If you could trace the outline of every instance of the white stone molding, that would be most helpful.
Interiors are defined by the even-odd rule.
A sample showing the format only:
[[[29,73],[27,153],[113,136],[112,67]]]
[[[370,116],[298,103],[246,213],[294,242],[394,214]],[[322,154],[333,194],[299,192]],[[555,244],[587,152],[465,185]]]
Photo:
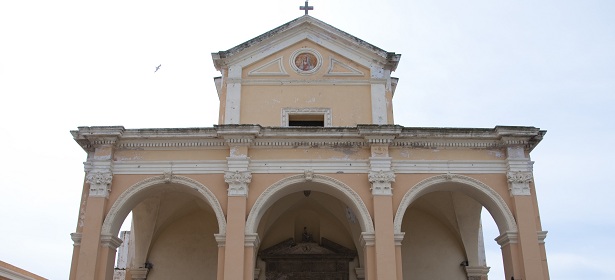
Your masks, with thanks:
[[[87,174],[86,178],[86,182],[90,184],[89,193],[89,197],[101,197],[108,198],[111,190],[111,184],[113,176],[110,172],[98,172],[92,171]]]
[[[281,117],[281,126],[285,127],[289,127],[289,115],[295,114],[302,115],[324,115],[324,127],[332,127],[332,114],[330,108],[282,108]]]
[[[307,168],[321,174],[326,173],[334,174],[339,172],[348,173],[369,173],[371,163],[367,160],[352,160],[344,158],[331,158],[333,159],[311,160],[250,160],[249,167],[253,174],[258,173],[271,173],[271,170],[276,170],[276,173],[290,173],[294,174],[304,172]],[[507,169],[505,160],[457,161],[433,160],[391,160],[391,168],[398,174],[412,174],[419,173],[440,174],[449,172],[455,174],[507,174]],[[113,164],[113,175],[124,174],[144,174],[155,175],[171,170],[175,175],[190,174],[220,174],[222,170],[227,170],[228,161],[222,160],[212,160],[162,161],[130,161],[126,159],[120,159]],[[298,145],[293,145],[289,142],[280,144],[289,144],[288,148],[300,146],[310,147],[310,143],[314,146],[325,146],[329,144],[320,142],[306,143],[293,143]],[[254,148],[259,147],[259,142],[255,142]]]
[[[354,213],[358,213],[358,220],[362,231],[369,233],[374,233],[374,228],[371,216],[366,206],[361,198],[354,190],[344,183],[340,181],[330,177],[314,173],[312,183],[319,183],[310,188],[313,191],[317,191],[329,194],[339,199],[352,209]],[[303,191],[304,189],[301,184],[305,182],[305,178],[304,174],[298,174],[282,179],[273,184],[263,191],[256,201],[251,209],[246,222],[246,234],[251,234],[256,233],[260,219],[273,203],[291,193],[296,192]]]
[[[373,171],[368,174],[368,179],[372,186],[371,189],[373,195],[387,195],[389,196],[393,194],[392,191],[391,183],[395,181],[395,175],[393,171],[386,171],[381,170],[377,171]]]
[[[139,268],[131,268],[130,270],[132,279],[135,280],[146,280],[149,270],[150,269],[141,267]]]
[[[231,83],[231,79],[227,82],[226,91],[226,99],[224,120],[224,124],[240,124],[240,116],[241,94],[241,87],[242,87],[241,83]]]
[[[402,199],[396,213],[394,220],[394,233],[401,233],[401,227],[404,215],[408,207],[419,198],[426,194],[436,191],[460,191],[476,200],[484,206],[490,213],[494,219],[498,227],[500,232],[510,231],[517,232],[517,225],[514,217],[510,209],[502,197],[494,190],[487,185],[473,178],[467,176],[456,174],[442,174],[425,179],[415,185],[408,190]]]
[[[376,83],[385,85],[387,80],[381,79],[377,80],[373,79],[369,80],[365,79],[357,79],[353,80],[345,79],[336,79],[332,78],[328,79],[316,79],[312,80],[300,79],[270,79],[266,78],[260,79],[253,79],[238,79],[233,81],[243,84],[241,85],[253,85],[266,86],[273,85],[278,86],[282,85],[286,86],[290,85],[295,86],[321,86],[334,85],[357,86],[369,86]]]
[[[258,235],[258,234],[253,233],[255,234],[246,234],[244,240],[244,246],[247,247],[251,247],[258,248],[260,244],[260,239]]]
[[[248,72],[248,76],[290,76],[286,71],[282,62],[283,57],[279,57],[258,67]],[[270,71],[275,70],[276,71]]]
[[[75,232],[70,234],[71,238],[73,241],[73,246],[80,246],[82,238],[82,233],[78,232]]]
[[[487,279],[488,273],[490,269],[490,267],[484,266],[465,266],[465,269],[468,280],[480,280]]]
[[[546,236],[547,238],[548,231],[539,231],[537,232],[538,238],[538,243],[540,244],[544,244],[545,242]]]
[[[226,241],[226,235],[222,234],[214,234],[214,237],[218,245],[218,247],[225,247]]]
[[[533,176],[532,172],[524,172],[519,171],[515,172],[508,172],[507,175],[509,186],[510,196],[527,196],[531,195],[530,188],[530,184],[533,180]]]
[[[494,239],[501,247],[503,247],[510,244],[514,244],[518,243],[518,232],[516,231],[506,231],[499,236]]]
[[[372,124],[383,125],[388,124],[388,113],[387,106],[386,89],[384,84],[378,84],[371,84],[371,99],[372,109],[371,107],[372,115]]]
[[[107,247],[112,249],[115,250],[122,244],[123,240],[113,235],[108,235],[104,234],[106,235],[101,235],[101,239],[100,240],[101,244],[103,247]]]
[[[399,233],[395,233],[394,236],[395,245],[397,246],[401,246],[405,235],[404,231]]]
[[[292,69],[298,73],[302,75],[309,75],[314,73],[318,71],[321,67],[323,63],[323,58],[321,54],[317,50],[310,48],[300,48],[295,51],[290,55],[289,59],[289,63]],[[296,61],[297,57],[302,54],[310,54],[314,56],[316,60],[316,62],[311,69],[307,70],[301,69],[296,65]]]
[[[329,67],[325,75],[326,76],[352,76],[356,77],[365,76],[365,73],[332,57],[330,57],[329,63]],[[336,68],[346,70],[344,71],[335,71]]]
[[[101,235],[111,235],[116,236],[124,220],[129,213],[137,204],[141,202],[142,193],[146,192],[154,187],[164,184],[168,184],[165,180],[165,175],[160,175],[145,179],[131,186],[116,199],[106,216],[101,231]],[[170,183],[185,187],[184,190],[202,199],[211,206],[217,219],[219,234],[225,235],[226,230],[226,219],[221,206],[215,195],[205,186],[199,182],[191,178],[172,174]]]
[[[33,280],[42,278],[43,277],[38,278],[34,278],[30,276],[19,273],[19,272],[9,268],[9,267],[0,266],[0,279],[19,280]]]
[[[370,171],[374,172],[381,171],[390,171],[391,169],[392,158],[390,157],[370,157],[369,160],[370,167]]]
[[[362,232],[360,236],[360,242],[362,247],[364,248],[367,246],[374,246],[375,244],[375,234],[373,233]]]
[[[251,172],[247,171],[240,171],[237,170],[233,171],[227,171],[224,176],[225,182],[229,185],[228,190],[228,196],[247,196],[249,189],[249,184],[252,178]]]
[[[355,269],[355,273],[358,280],[365,279],[365,269],[363,268],[356,267]]]

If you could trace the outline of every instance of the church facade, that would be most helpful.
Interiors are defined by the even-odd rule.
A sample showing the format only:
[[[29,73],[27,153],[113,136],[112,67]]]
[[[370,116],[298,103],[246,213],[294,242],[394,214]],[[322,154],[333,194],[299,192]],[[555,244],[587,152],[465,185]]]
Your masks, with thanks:
[[[220,100],[219,125],[205,128],[129,129],[120,126],[81,127],[71,132],[76,142],[87,152],[83,190],[76,232],[71,234],[74,244],[70,279],[113,279],[117,247],[123,242],[118,236],[123,221],[132,212],[132,225],[124,279],[216,279],[220,280],[321,279],[461,279],[487,279],[489,268],[485,261],[480,211],[489,211],[501,234],[495,239],[501,248],[506,279],[549,279],[544,242],[547,233],[541,229],[530,154],[546,132],[535,127],[497,126],[493,128],[426,128],[404,127],[394,123],[392,105],[397,79],[392,77],[401,55],[383,50],[312,17],[305,15],[226,51],[212,54],[214,65],[223,74],[214,80]]]

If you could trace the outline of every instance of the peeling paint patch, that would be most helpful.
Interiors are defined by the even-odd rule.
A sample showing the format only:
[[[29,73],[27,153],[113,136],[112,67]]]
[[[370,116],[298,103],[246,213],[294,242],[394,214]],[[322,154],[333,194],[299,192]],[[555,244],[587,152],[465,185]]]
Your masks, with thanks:
[[[410,158],[410,151],[406,149],[405,149],[401,151],[400,154],[402,157],[406,158]]]

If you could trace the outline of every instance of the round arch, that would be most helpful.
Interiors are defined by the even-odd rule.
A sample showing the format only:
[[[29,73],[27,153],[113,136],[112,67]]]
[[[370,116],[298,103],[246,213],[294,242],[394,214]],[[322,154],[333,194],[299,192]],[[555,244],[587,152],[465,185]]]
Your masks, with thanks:
[[[460,191],[480,202],[490,213],[494,219],[500,233],[513,232],[517,232],[517,225],[514,216],[501,196],[495,191],[487,185],[471,177],[455,174],[442,174],[425,179],[414,186],[404,195],[399,206],[394,219],[394,229],[395,233],[401,233],[401,228],[404,214],[409,206],[420,197],[426,194],[437,191]],[[449,183],[458,183],[453,186]]]
[[[213,193],[205,186],[199,182],[190,178],[182,176],[170,175],[167,174],[145,179],[131,186],[118,197],[107,214],[103,223],[101,234],[106,235],[117,236],[124,220],[131,210],[147,195],[147,191],[157,186],[164,184],[175,184],[188,191],[192,190],[198,196],[208,203],[212,208],[216,216],[218,224],[219,234],[224,235],[226,231],[226,222],[222,208],[219,202]]]
[[[360,227],[362,232],[373,233],[374,229],[372,219],[366,206],[359,195],[347,185],[340,181],[331,177],[315,174],[308,179],[305,175],[295,175],[282,179],[270,186],[258,197],[250,211],[246,223],[245,234],[252,234],[256,233],[261,218],[271,205],[283,197],[291,193],[304,190],[300,183],[309,182],[318,183],[314,190],[328,194],[338,198],[352,209],[357,215]]]

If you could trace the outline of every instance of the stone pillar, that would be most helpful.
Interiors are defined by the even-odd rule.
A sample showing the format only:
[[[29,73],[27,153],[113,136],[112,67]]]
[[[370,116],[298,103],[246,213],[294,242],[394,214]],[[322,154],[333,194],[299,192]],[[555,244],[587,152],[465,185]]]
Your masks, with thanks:
[[[224,272],[225,264],[224,266],[225,254],[225,248],[226,236],[221,234],[214,234],[214,236],[218,245],[218,249],[217,270],[217,280],[223,280],[224,278]]]
[[[376,279],[376,262],[375,257],[376,259],[375,252],[375,236],[373,233],[369,233],[363,232],[361,235],[361,243],[364,250],[364,257],[365,261],[364,266],[365,266],[364,270],[364,274],[367,280]]]
[[[108,251],[114,251],[121,242],[117,243],[115,239],[105,237],[101,239],[101,231],[103,222],[106,215],[106,210],[109,194],[112,189],[112,181],[113,177],[112,170],[114,148],[116,143],[124,131],[124,127],[80,127],[78,131],[72,131],[74,139],[88,150],[88,159],[85,165],[86,176],[84,194],[88,198],[83,200],[80,211],[79,226],[81,236],[77,261],[77,267],[74,271],[74,279],[82,280],[93,279],[111,279],[113,275],[113,262],[115,255],[109,255]]]
[[[224,277],[221,279],[230,280],[251,279],[254,272],[254,265],[246,263],[247,260],[253,260],[253,257],[246,257],[246,240],[245,231],[247,212],[247,199],[249,192],[249,185],[252,179],[252,175],[249,169],[250,158],[248,157],[249,147],[260,130],[260,126],[256,125],[221,125],[216,127],[219,135],[222,136],[229,147],[229,157],[227,157],[228,168],[224,176],[225,181],[228,185],[227,200],[227,224],[224,245],[224,268],[222,274],[218,273],[218,277]]]
[[[89,196],[87,202],[81,241],[80,246],[78,265],[76,272],[76,279],[95,279],[99,269],[106,269],[97,267],[97,261],[100,253],[101,245],[101,230],[105,215],[105,209],[111,185],[112,177],[110,172],[91,171],[87,176],[87,181],[90,185]]]
[[[98,264],[99,268],[98,275],[97,279],[113,279],[115,258],[117,251],[117,249],[123,241],[119,238],[115,236],[107,235],[102,235],[101,238],[101,247]]]
[[[236,171],[228,171],[225,175],[225,181],[229,184],[228,193],[227,216],[227,227],[225,247],[225,260],[224,279],[229,280],[233,280],[244,279],[244,269],[239,268],[245,268],[250,270],[244,262],[245,246],[246,203],[248,192],[248,185],[251,180],[251,173],[248,171]]]
[[[374,214],[375,242],[377,279],[397,279],[396,256],[396,249],[394,237],[393,222],[392,189],[391,184],[395,179],[395,174],[390,169],[391,158],[371,157],[370,160],[371,170],[367,177],[372,186]]]
[[[403,233],[397,233],[394,235],[395,241],[396,264],[397,270],[397,279],[399,280],[403,280],[403,273],[402,252],[402,243],[405,233],[401,232]]]
[[[82,234],[78,232],[74,232],[76,233],[71,233],[71,238],[73,241],[73,252],[69,277],[70,280],[76,279],[76,273],[79,255],[80,247],[82,236]]]
[[[256,262],[256,254],[258,251],[260,240],[257,234],[247,234],[245,237],[245,254],[244,252],[245,260],[244,264],[245,266],[245,271],[244,280],[250,280],[257,279],[257,274],[255,270]]]
[[[536,218],[539,217],[536,201],[531,191],[531,185],[533,182],[532,163],[527,156],[524,146],[520,145],[509,145],[507,148],[507,157],[508,171],[507,176],[513,211],[517,220],[518,232],[518,241],[517,245],[519,250],[521,264],[523,268],[522,275],[515,274],[510,276],[511,277],[526,279],[544,279],[545,275],[543,267],[546,263],[541,254],[538,233],[540,230],[539,220]],[[508,140],[509,143],[518,143],[518,141]]]
[[[495,239],[495,240],[501,247],[503,263],[504,265],[505,279],[510,279],[516,275],[522,275],[523,268],[520,262],[520,256],[517,245],[518,241],[518,236],[517,232],[505,232]]]

